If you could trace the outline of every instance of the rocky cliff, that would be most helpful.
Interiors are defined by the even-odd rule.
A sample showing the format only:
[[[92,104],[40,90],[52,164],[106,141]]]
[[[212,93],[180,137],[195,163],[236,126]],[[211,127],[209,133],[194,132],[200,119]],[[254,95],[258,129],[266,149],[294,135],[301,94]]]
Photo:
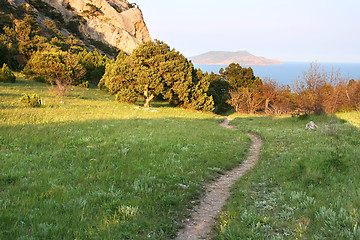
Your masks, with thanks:
[[[105,42],[126,52],[130,52],[140,44],[151,40],[147,27],[143,19],[142,11],[125,0],[43,0],[53,6],[62,13],[65,18],[70,19],[79,16],[84,18],[86,22],[80,25],[80,30],[84,35],[99,41]]]
[[[212,51],[199,55],[188,58],[195,64],[214,65],[228,65],[232,63],[238,63],[241,65],[255,66],[258,65],[275,65],[282,64],[282,62],[275,60],[267,59],[263,57],[254,56],[246,51],[231,52],[221,51]]]
[[[96,41],[100,41],[129,53],[140,44],[151,40],[151,38],[146,25],[141,11],[136,4],[131,4],[126,0],[9,0],[17,5],[21,3],[32,3],[28,1],[42,1],[51,5],[57,11],[61,13],[66,23],[75,22],[78,24],[78,29],[86,38],[90,38]],[[40,13],[42,11],[38,9]]]

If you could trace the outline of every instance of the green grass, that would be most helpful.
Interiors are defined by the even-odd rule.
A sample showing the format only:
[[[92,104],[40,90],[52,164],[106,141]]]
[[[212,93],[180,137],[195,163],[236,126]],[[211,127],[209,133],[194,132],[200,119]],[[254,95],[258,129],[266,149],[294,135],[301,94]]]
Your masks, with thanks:
[[[335,116],[310,116],[321,127],[316,131],[305,131],[305,125],[310,119],[301,120],[297,118],[286,117],[282,118],[232,115],[235,120],[231,123],[237,126],[243,131],[250,131],[259,134],[263,139],[265,143],[263,147],[260,162],[245,176],[237,181],[232,190],[232,195],[226,205],[223,213],[218,219],[216,239],[360,239],[360,228],[359,224],[360,206],[360,133],[358,129],[343,119],[347,119],[358,126],[360,113],[348,113]]]
[[[250,142],[249,138],[242,132],[227,130],[218,126],[219,119],[216,115],[193,112],[156,103],[152,111],[147,111],[136,105],[121,104],[114,101],[114,97],[95,89],[72,88],[69,97],[57,98],[48,91],[48,85],[24,80],[19,74],[16,84],[0,84],[0,239],[168,239],[174,237],[182,219],[188,216],[191,203],[199,197],[203,190],[203,183],[213,179],[218,175],[217,171],[231,168],[243,160]],[[24,107],[19,100],[23,94],[39,94],[45,104],[41,107],[35,108]]]
[[[21,75],[17,75],[18,79],[15,84],[0,83],[0,239],[169,239],[174,237],[182,219],[189,217],[189,209],[203,192],[203,183],[217,177],[219,172],[233,167],[243,160],[250,142],[245,132],[250,131],[259,134],[265,141],[260,162],[233,186],[232,195],[218,221],[216,239],[359,239],[360,191],[359,175],[360,169],[360,113],[342,113],[335,116],[311,116],[320,127],[317,131],[305,131],[305,125],[310,119],[262,117],[236,114],[229,117],[237,118],[231,123],[238,126],[239,130],[233,131],[219,127],[220,117],[215,115],[188,111],[178,108],[172,108],[162,103],[154,103],[153,112],[143,109],[140,102],[136,105],[121,104],[114,101],[114,97],[96,89],[72,88],[68,97],[58,98],[49,92],[48,85],[24,80]],[[24,107],[20,101],[21,95],[38,93],[45,104],[38,108]]]

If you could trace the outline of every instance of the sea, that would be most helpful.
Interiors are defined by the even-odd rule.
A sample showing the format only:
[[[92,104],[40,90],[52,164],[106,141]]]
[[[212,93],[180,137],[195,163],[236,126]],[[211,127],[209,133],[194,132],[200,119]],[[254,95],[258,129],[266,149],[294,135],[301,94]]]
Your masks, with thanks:
[[[257,66],[250,66],[253,70],[255,76],[259,76],[262,79],[266,77],[270,78],[282,84],[291,86],[294,81],[302,77],[304,72],[308,71],[310,67],[310,63],[302,62],[285,62],[281,65]],[[340,70],[341,76],[350,79],[360,80],[360,63],[316,63],[320,65],[320,70],[328,72]],[[210,72],[218,73],[221,68],[225,69],[228,65],[195,65],[195,68],[200,68],[204,72],[212,73]],[[245,67],[250,67],[248,66],[242,66]]]

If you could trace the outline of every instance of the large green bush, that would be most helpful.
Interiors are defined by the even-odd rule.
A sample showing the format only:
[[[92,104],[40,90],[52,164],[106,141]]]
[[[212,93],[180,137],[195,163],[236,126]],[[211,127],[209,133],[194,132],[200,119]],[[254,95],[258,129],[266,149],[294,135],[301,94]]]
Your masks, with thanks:
[[[70,54],[69,52],[57,51],[49,51],[47,52],[36,52],[27,63],[23,71],[26,75],[34,77],[35,76],[44,78],[46,82],[53,84],[59,82],[66,85],[77,85],[81,84],[85,81],[84,76],[86,72],[85,68],[79,63],[75,55]]]
[[[228,111],[232,108],[228,103],[228,102],[231,97],[229,93],[230,86],[228,82],[221,79],[221,76],[217,74],[212,73],[207,76],[207,77],[210,84],[209,88],[207,92],[208,95],[212,96],[215,104],[215,110],[214,112],[218,114],[224,113]]]
[[[10,69],[6,64],[3,64],[3,66],[1,70],[0,71],[0,82],[9,82],[14,83],[16,79],[15,75],[13,73]]]

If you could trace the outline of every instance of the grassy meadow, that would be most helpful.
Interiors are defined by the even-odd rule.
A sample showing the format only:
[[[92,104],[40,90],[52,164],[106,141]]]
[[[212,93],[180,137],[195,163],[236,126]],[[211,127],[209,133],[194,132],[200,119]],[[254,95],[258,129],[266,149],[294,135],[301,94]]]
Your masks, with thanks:
[[[218,124],[222,119],[215,115],[188,111],[177,108],[172,108],[160,103],[155,103],[151,111],[146,111],[139,105],[120,104],[114,101],[114,97],[96,89],[72,88],[68,97],[57,98],[48,89],[48,85],[24,80],[20,75],[14,84],[0,83],[0,239],[169,239],[175,236],[183,218],[188,217],[187,209],[193,206],[203,190],[203,182],[211,180],[224,171],[240,163],[245,157],[250,140],[245,134],[221,128]],[[33,108],[24,107],[19,100],[24,93],[29,94],[38,93],[45,104],[41,107]]]
[[[335,116],[313,116],[303,119],[296,117],[286,117],[282,118],[249,116],[237,114],[232,115],[233,122],[242,132],[249,131],[259,134],[264,140],[261,159],[253,169],[233,186],[232,195],[218,220],[216,239],[360,239],[360,180],[360,112],[342,113]],[[305,126],[312,119],[319,127],[318,131],[311,131],[305,130]]]
[[[239,128],[235,131],[221,128],[218,124],[221,120],[220,116],[172,108],[157,102],[150,112],[137,105],[120,104],[114,101],[114,97],[96,89],[72,88],[68,97],[55,97],[48,89],[48,85],[25,80],[20,74],[15,84],[0,83],[0,239],[170,239],[174,237],[183,220],[189,216],[189,211],[203,192],[203,183],[214,179],[225,170],[234,167],[245,158],[250,141],[245,132],[249,131],[259,134],[265,142],[259,163],[233,186],[232,195],[218,220],[215,239],[359,239],[360,191],[360,113],[345,113],[334,116],[316,116],[304,119],[297,117],[264,117],[236,114],[229,116],[234,119],[231,123]],[[19,100],[23,94],[38,93],[45,104],[37,108],[24,107]],[[305,125],[312,118],[321,128],[316,131],[305,131]]]

